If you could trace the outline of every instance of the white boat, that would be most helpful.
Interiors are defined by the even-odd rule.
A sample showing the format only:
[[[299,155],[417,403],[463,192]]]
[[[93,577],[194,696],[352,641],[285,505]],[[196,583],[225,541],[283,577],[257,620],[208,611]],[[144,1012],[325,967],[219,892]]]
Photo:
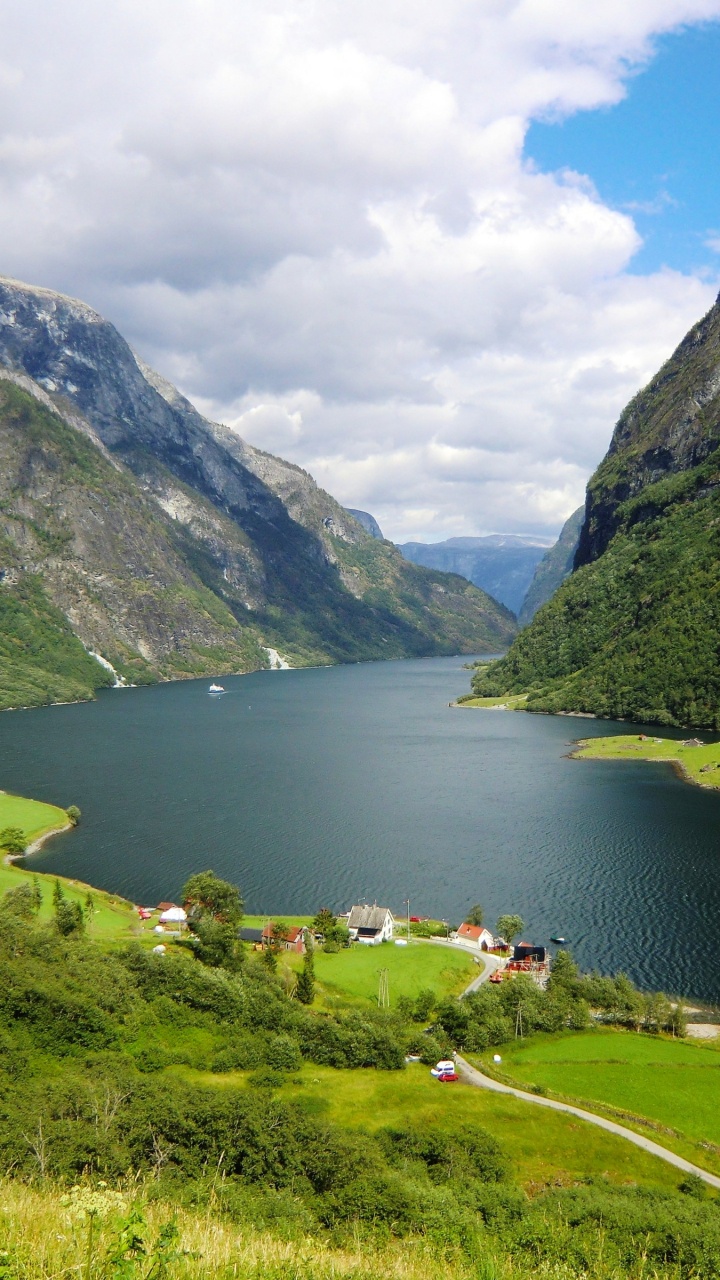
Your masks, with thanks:
[[[220,694],[225,692],[224,687],[218,684],[212,683],[209,688],[209,694]]]

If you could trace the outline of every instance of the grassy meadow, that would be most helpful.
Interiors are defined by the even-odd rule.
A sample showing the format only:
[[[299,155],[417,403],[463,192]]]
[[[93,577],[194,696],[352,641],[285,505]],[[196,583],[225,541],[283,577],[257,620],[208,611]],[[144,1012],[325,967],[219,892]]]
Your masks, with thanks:
[[[326,1004],[335,1001],[377,1005],[380,971],[385,968],[388,973],[390,1007],[394,1009],[399,998],[405,996],[414,999],[422,990],[432,990],[438,999],[459,994],[481,970],[467,952],[427,942],[411,940],[405,948],[389,942],[374,946],[354,945],[337,953],[315,952],[314,957],[317,996]],[[286,960],[293,969],[300,970],[303,958],[289,953]]]
[[[79,902],[86,909],[89,892],[92,896],[93,909],[91,914],[86,910],[87,932],[90,938],[110,943],[126,942],[143,934],[141,924],[131,905],[124,899],[70,879],[60,878],[66,897]],[[64,826],[68,821],[66,811],[59,807],[0,791],[0,830],[10,826],[21,828],[29,844],[48,833]],[[31,857],[27,868],[0,860],[0,895],[24,881],[36,882],[42,895],[42,904],[39,914],[40,921],[49,921],[54,913],[52,900],[55,878],[33,872]],[[151,932],[145,929],[149,941],[155,938]]]
[[[720,789],[720,741],[701,746],[684,747],[681,741],[654,736],[616,735],[581,740],[572,753],[574,758],[582,760],[642,760],[675,763],[685,777],[695,783],[713,789]],[[692,736],[688,730],[688,737]]]
[[[519,710],[524,708],[528,694],[510,694],[505,696],[493,697],[466,695],[458,699],[454,705],[464,707],[489,708],[503,708],[511,710]]]
[[[451,1131],[464,1122],[480,1126],[500,1142],[512,1162],[514,1178],[530,1192],[541,1187],[570,1184],[580,1178],[599,1177],[618,1184],[631,1183],[646,1187],[675,1188],[679,1178],[676,1170],[627,1142],[572,1117],[542,1109],[518,1099],[478,1089],[463,1083],[440,1084],[430,1075],[429,1068],[417,1062],[401,1073],[372,1070],[337,1070],[315,1064],[306,1065],[284,1085],[278,1096],[301,1104],[309,1113],[346,1128],[375,1132],[381,1129],[430,1126]],[[179,1068],[169,1068],[194,1084],[223,1088],[254,1087],[246,1072],[233,1072],[222,1075]]]
[[[591,1032],[550,1036],[539,1035],[519,1047],[503,1045],[502,1079],[510,1078],[523,1088],[538,1086],[549,1093],[587,1105],[589,1109],[610,1108],[623,1114],[623,1122],[642,1129],[644,1120],[653,1129],[656,1140],[715,1172],[720,1171],[720,1049],[711,1043],[688,1042],[622,1030],[600,1029]],[[491,1054],[477,1057],[478,1064],[491,1067]]]

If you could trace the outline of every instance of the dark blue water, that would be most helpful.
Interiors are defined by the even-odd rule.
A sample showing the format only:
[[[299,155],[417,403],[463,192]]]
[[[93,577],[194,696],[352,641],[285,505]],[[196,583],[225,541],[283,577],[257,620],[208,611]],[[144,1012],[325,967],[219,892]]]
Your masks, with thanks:
[[[538,943],[561,931],[584,966],[626,971],[641,984],[713,1000],[720,998],[720,952],[715,944],[720,896],[720,797],[680,782],[668,766],[630,762],[583,763],[565,758],[571,738],[632,729],[593,721],[449,708],[448,702],[469,687],[461,659],[438,659],[259,674],[225,679],[226,696],[209,698],[206,680],[103,693],[96,703],[0,715],[0,776],[3,788],[83,810],[82,825],[31,859],[39,870],[74,876],[145,903],[175,898],[189,873],[207,867],[240,884],[251,912],[309,913],[326,904],[338,909],[364,897],[400,910],[409,894],[412,912],[460,920],[468,905],[481,901],[492,924],[501,911],[518,911],[527,922],[526,936]]]

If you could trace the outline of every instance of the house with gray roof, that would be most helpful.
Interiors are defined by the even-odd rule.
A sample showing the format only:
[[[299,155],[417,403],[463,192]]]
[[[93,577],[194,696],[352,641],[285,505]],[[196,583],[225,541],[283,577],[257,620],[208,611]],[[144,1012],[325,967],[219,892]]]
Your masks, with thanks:
[[[371,906],[363,905],[352,906],[348,920],[348,928],[352,939],[361,943],[373,945],[392,939],[395,920],[389,909],[375,905]]]

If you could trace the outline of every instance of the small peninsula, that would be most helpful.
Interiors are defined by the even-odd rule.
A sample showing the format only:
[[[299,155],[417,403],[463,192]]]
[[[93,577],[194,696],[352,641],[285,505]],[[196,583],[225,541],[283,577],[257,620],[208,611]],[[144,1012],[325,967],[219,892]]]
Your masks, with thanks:
[[[720,742],[706,743],[696,738],[681,740],[668,739],[644,734],[631,735],[626,734],[579,740],[571,753],[571,758],[593,760],[643,760],[672,763],[683,779],[696,785],[712,789],[720,789]]]

